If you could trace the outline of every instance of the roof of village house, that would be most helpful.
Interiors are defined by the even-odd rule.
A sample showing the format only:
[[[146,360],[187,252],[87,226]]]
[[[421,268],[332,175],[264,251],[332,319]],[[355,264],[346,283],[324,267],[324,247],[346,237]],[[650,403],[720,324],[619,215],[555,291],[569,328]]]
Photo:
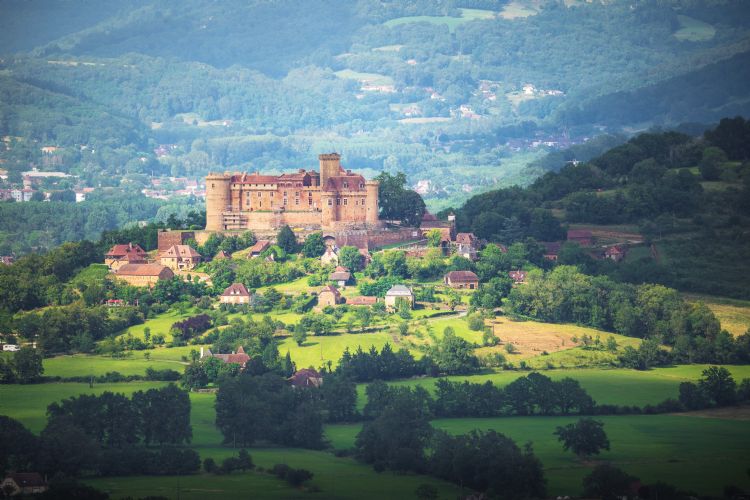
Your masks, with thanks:
[[[329,275],[329,280],[334,281],[349,281],[351,278],[351,273],[343,268],[345,270],[339,271],[337,267],[337,270]]]
[[[142,263],[144,264],[135,263],[133,264],[126,264],[120,267],[116,272],[117,275],[132,276],[159,276],[164,270],[173,275],[172,271],[168,268],[160,264],[152,263]]]
[[[422,221],[437,221],[438,219],[436,216],[429,212],[426,209],[422,217]]]
[[[126,261],[130,263],[145,263],[147,262],[146,258],[148,254],[143,254],[131,252],[117,258],[118,261]]]
[[[509,277],[516,282],[524,282],[527,275],[527,272],[522,270],[513,270],[508,273]]]
[[[398,284],[393,286],[386,292],[386,296],[412,296],[412,291],[404,285]]]
[[[470,271],[450,271],[444,276],[452,282],[471,282],[478,281],[478,276],[474,272]]]
[[[377,301],[377,297],[373,296],[354,296],[356,297],[347,298],[346,303],[350,305],[374,305]]]
[[[320,290],[319,295],[324,293],[327,292],[333,293],[336,297],[340,297],[340,293],[338,289],[335,286],[331,285],[326,285]]]
[[[591,238],[593,233],[589,230],[585,230],[579,229],[577,230],[568,230],[567,234],[567,238],[570,239],[587,238]]]
[[[244,284],[240,283],[233,283],[223,291],[222,296],[237,296],[248,297],[251,295],[247,289]]]
[[[477,242],[477,237],[472,233],[457,233],[455,243],[472,245]]]
[[[541,243],[545,248],[545,254],[550,255],[554,255],[558,254],[561,247],[561,242],[541,242]]]
[[[226,363],[235,363],[241,365],[243,368],[247,362],[251,359],[245,352],[243,347],[240,345],[236,352],[229,354],[215,354],[210,351],[210,349],[206,349],[204,357],[212,357],[217,358],[221,360]]]
[[[231,258],[230,254],[223,250],[219,250],[215,256],[214,255],[214,260],[219,259],[227,259]]]
[[[605,251],[605,255],[621,255],[625,253],[625,249],[617,245],[613,245],[615,246],[608,247]]]
[[[319,386],[322,381],[322,376],[315,370],[311,368],[305,368],[298,370],[288,379],[291,384],[297,387]]]
[[[112,247],[104,256],[111,257],[123,257],[129,254],[133,254],[146,255],[146,252],[137,244],[133,244],[132,242],[127,244],[117,244]]]
[[[268,240],[258,240],[249,250],[251,254],[257,253],[261,253],[265,250],[270,246],[270,241]]]
[[[41,474],[33,472],[28,472],[26,473],[11,473],[6,476],[6,479],[12,479],[16,485],[22,488],[27,487],[39,487],[47,485]]]
[[[173,245],[161,255],[161,257],[174,258],[197,258],[201,256],[197,251],[188,245]]]

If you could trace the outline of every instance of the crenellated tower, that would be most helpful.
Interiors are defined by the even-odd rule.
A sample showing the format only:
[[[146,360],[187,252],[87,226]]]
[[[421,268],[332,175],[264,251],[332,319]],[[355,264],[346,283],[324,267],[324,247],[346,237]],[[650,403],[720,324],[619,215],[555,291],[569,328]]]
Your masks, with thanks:
[[[329,178],[341,175],[340,155],[336,153],[319,154],[320,180],[321,189],[326,189],[328,180]]]
[[[231,174],[227,173],[210,173],[206,178],[206,230],[213,231],[219,231],[224,230],[223,214],[231,205],[231,195],[230,191],[231,179]]]

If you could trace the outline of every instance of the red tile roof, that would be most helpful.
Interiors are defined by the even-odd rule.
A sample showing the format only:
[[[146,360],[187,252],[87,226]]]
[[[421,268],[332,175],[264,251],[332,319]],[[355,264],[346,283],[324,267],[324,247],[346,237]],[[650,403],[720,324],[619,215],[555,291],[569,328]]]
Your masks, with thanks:
[[[470,271],[449,271],[444,277],[452,282],[473,282],[478,281],[478,276],[474,272]]]
[[[472,233],[457,233],[455,242],[461,244],[474,245],[477,241],[477,237]]]
[[[170,269],[160,264],[151,263],[149,264],[126,264],[120,267],[116,272],[117,275],[130,276],[159,276],[166,270],[172,277],[174,274]]]
[[[226,288],[222,294],[222,296],[237,296],[248,297],[251,295],[243,283],[234,283]]]
[[[161,257],[174,258],[197,258],[201,256],[197,251],[188,245],[173,245],[161,255]]]
[[[360,184],[364,185],[365,181],[363,176],[356,174],[349,175],[345,175],[329,177],[325,189],[329,190],[338,191],[348,190],[349,191],[365,191],[364,187],[360,188]],[[344,182],[348,183],[348,187],[344,187]]]
[[[270,245],[270,241],[268,240],[258,240],[250,249],[250,254],[259,254],[266,250]]]
[[[354,296],[356,297],[347,298],[346,303],[349,305],[374,305],[377,301],[377,297],[371,296]]]
[[[132,253],[145,256],[146,252],[137,244],[129,243],[127,244],[118,244],[113,246],[105,255],[107,257],[120,258]]]
[[[297,371],[288,379],[293,386],[300,387],[318,387],[322,382],[322,377],[316,370],[309,368],[304,368]]]
[[[330,292],[334,294],[337,298],[340,297],[340,293],[338,289],[335,286],[331,285],[326,285],[320,290],[319,295],[325,292]]]

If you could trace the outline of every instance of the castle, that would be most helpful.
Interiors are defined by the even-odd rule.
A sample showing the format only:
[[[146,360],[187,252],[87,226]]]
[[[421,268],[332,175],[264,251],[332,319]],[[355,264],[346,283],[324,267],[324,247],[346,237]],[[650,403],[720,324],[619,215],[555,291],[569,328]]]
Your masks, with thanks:
[[[341,167],[339,153],[319,154],[320,172],[301,169],[297,172],[278,175],[262,175],[258,173],[210,173],[206,178],[206,193],[207,231],[253,230],[261,232],[275,230],[285,225],[307,231],[322,230],[333,231],[380,228],[381,224],[378,218],[378,181],[365,181],[364,177]]]

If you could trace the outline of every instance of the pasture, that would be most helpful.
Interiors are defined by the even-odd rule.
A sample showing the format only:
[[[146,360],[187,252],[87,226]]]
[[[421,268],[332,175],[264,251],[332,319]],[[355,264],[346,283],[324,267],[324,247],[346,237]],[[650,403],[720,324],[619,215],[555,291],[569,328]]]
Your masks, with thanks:
[[[750,330],[750,301],[731,299],[705,295],[691,294],[684,294],[686,300],[690,302],[703,302],[714,313],[721,324],[721,328],[726,330],[735,337],[743,334]]]
[[[410,16],[391,19],[383,24],[388,27],[392,27],[404,24],[423,22],[434,24],[447,26],[450,32],[454,32],[457,27],[464,23],[476,20],[486,20],[495,18],[498,14],[489,10],[461,8],[461,17],[445,16]]]
[[[571,453],[565,452],[553,433],[556,427],[576,421],[576,417],[519,417],[476,419],[442,419],[433,421],[433,426],[453,434],[463,434],[475,429],[494,430],[512,438],[520,445],[531,441],[535,453],[543,463],[550,495],[578,495],[581,491],[581,481],[599,461],[608,461],[646,482],[664,481],[701,494],[720,496],[725,485],[734,484],[744,488],[750,487],[750,480],[745,471],[750,464],[746,452],[750,442],[750,428],[747,421],[715,419],[670,415],[600,417],[612,447],[590,462],[582,462]],[[353,447],[354,439],[361,426],[357,424],[327,426],[327,435],[335,448],[345,449]]]

